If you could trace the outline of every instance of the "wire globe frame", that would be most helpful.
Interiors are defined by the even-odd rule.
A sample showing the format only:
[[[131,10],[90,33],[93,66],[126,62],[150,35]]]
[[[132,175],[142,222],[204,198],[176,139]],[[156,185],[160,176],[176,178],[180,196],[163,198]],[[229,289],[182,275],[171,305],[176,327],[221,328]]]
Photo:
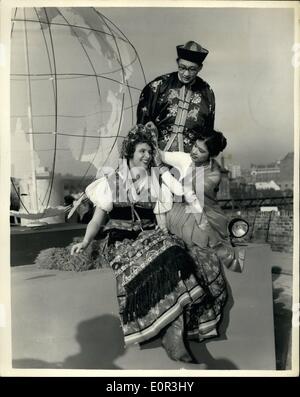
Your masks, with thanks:
[[[80,179],[79,186],[83,187],[88,176],[96,177],[98,169],[107,165],[115,164],[118,147],[131,125],[135,124],[135,109],[141,89],[146,83],[145,73],[136,49],[124,33],[107,17],[95,7],[65,8],[50,7],[38,8],[15,8],[12,13],[11,26],[11,96],[12,154],[19,160],[18,147],[22,144],[18,134],[12,131],[21,130],[26,137],[22,145],[31,140],[35,155],[34,164],[35,172],[39,162],[48,167],[51,175],[44,197],[40,199],[40,205],[48,208],[56,175],[70,166]],[[20,204],[28,211],[19,195]],[[12,186],[17,191],[12,177]],[[24,167],[18,166],[22,173]],[[77,164],[72,158],[77,157]],[[19,151],[24,151],[22,146]]]

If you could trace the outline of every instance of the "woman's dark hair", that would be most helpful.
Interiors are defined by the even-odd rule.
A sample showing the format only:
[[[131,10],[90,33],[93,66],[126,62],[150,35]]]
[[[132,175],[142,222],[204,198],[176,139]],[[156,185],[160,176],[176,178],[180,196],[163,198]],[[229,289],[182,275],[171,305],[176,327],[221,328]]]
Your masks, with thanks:
[[[196,142],[196,140],[200,140],[204,141],[208,150],[209,154],[211,157],[215,157],[226,148],[227,144],[227,140],[221,132],[217,131],[214,130],[210,135],[206,137],[200,136],[195,136],[194,142]]]
[[[205,139],[205,143],[211,157],[215,157],[226,148],[227,144],[227,140],[226,139],[222,133],[214,130],[212,134],[212,135]]]
[[[120,156],[121,154],[121,158],[126,158],[127,160],[132,159],[136,148],[137,144],[144,143],[148,144],[151,148],[153,152],[154,150],[154,145],[153,138],[142,124],[138,124],[130,129],[130,130],[127,137],[123,140]]]

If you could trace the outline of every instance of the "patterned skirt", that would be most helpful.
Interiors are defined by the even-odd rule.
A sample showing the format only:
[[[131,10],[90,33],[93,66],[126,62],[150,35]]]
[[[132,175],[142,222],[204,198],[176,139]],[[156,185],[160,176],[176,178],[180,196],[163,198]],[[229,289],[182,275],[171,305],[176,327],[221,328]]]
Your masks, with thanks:
[[[44,250],[40,253],[35,262],[40,267],[51,269],[82,271],[101,267],[110,265],[115,275],[120,317],[126,344],[139,343],[150,339],[156,336],[167,326],[181,314],[185,316],[187,336],[200,341],[217,334],[217,328],[226,299],[226,286],[218,258],[212,250],[200,248],[195,246],[187,250],[182,240],[170,234],[166,235],[159,230],[148,230],[141,232],[138,228],[134,230],[121,229],[123,223],[118,222],[109,224],[116,227],[108,230],[105,238],[101,240],[94,240],[85,252],[75,255],[70,255],[71,245],[63,248],[52,248]]]
[[[186,316],[189,336],[201,340],[207,336],[211,336],[213,327],[215,329],[220,318],[223,305],[226,299],[226,285],[218,263],[210,253],[201,254],[201,266],[195,266],[196,261],[200,260],[199,253],[195,251],[188,253],[182,240],[175,236],[163,234],[160,230],[150,230],[141,232],[138,236],[126,236],[123,232],[123,238],[119,239],[115,236],[108,244],[106,251],[106,257],[115,274],[120,315],[126,345],[144,342],[156,336],[183,312]],[[114,235],[115,231],[109,234]]]

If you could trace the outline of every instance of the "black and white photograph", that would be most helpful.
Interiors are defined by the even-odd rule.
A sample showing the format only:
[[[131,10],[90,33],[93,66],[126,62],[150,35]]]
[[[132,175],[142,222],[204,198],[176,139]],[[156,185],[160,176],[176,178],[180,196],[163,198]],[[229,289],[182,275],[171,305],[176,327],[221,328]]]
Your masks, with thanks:
[[[299,113],[300,27],[299,1],[221,1],[168,1],[138,2],[76,1],[3,1],[1,7],[1,84],[4,92],[1,104],[1,239],[0,348],[1,376],[82,376],[110,374],[114,376],[227,376],[299,376],[299,298]]]

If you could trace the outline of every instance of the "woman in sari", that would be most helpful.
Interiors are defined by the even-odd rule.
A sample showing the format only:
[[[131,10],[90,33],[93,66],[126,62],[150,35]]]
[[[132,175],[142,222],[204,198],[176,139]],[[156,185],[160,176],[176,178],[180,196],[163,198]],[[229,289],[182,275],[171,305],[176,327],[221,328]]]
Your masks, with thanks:
[[[168,234],[165,228],[166,213],[172,208],[172,196],[168,188],[163,184],[160,189],[155,188],[150,173],[153,158],[154,144],[150,135],[144,126],[138,125],[131,130],[123,143],[122,152],[123,161],[117,170],[96,180],[86,188],[85,193],[95,206],[94,215],[87,228],[83,241],[74,245],[71,250],[71,254],[78,254],[87,248],[103,225],[106,236],[105,256],[115,274],[120,317],[126,345],[145,342],[158,335],[162,335],[162,343],[171,359],[188,362],[195,362],[185,344],[184,316],[189,307],[205,298],[207,292],[194,274],[194,261],[185,249],[184,244],[178,237]]]

